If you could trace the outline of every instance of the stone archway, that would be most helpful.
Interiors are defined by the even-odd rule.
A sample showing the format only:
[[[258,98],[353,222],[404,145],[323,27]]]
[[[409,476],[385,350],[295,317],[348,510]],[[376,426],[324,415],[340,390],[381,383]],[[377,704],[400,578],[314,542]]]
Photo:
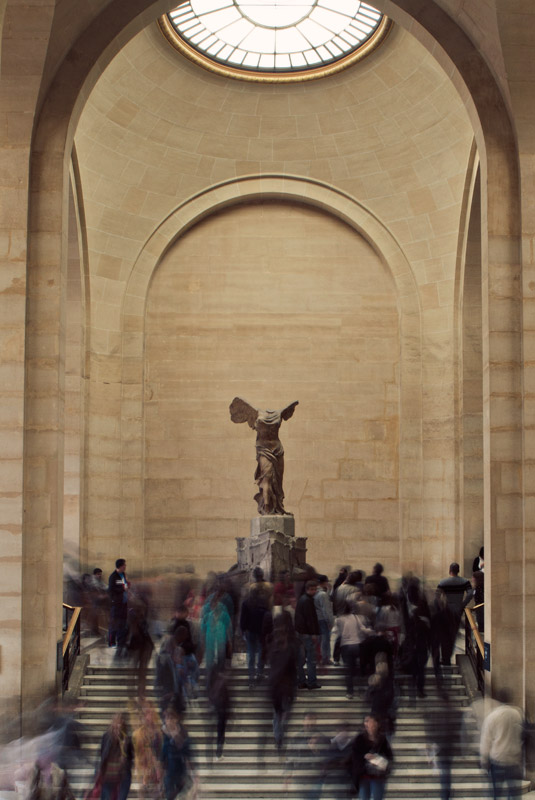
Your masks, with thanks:
[[[22,386],[26,389],[24,489],[26,512],[23,527],[19,512],[14,514],[15,528],[25,531],[19,587],[23,596],[20,669],[25,661],[21,693],[27,703],[42,692],[44,663],[48,677],[52,677],[59,626],[59,562],[53,559],[43,574],[33,556],[36,546],[54,554],[61,550],[61,501],[64,345],[63,330],[66,205],[69,162],[73,132],[80,109],[100,69],[132,34],[170,4],[145,0],[116,0],[87,22],[85,32],[56,51],[58,68],[47,90],[44,82],[40,117],[34,133],[31,167],[27,301],[26,378],[18,377],[18,413],[21,417]],[[488,604],[494,619],[500,621],[505,611],[498,596],[507,582],[506,535],[522,542],[522,497],[511,491],[501,472],[504,457],[511,469],[521,472],[521,417],[518,411],[521,387],[521,317],[517,154],[507,108],[498,86],[482,55],[452,18],[435,3],[422,3],[417,0],[382,0],[376,4],[413,30],[448,70],[471,112],[482,161],[482,183],[487,189],[483,204],[485,305],[484,310],[485,408],[488,422],[485,433],[486,544],[494,577]],[[520,617],[507,638],[488,635],[492,639],[498,679],[509,671],[509,682],[517,683],[518,669],[510,669],[511,645],[524,635]],[[33,502],[32,478],[45,458],[49,476],[39,503]],[[508,361],[504,368],[498,340],[506,336],[510,343]],[[22,329],[25,314],[19,314],[16,322]],[[42,608],[43,616],[35,614],[36,603]],[[22,459],[22,441],[17,451]]]
[[[421,400],[422,346],[419,302],[411,267],[400,245],[380,220],[361,204],[345,194],[319,182],[297,177],[267,175],[225,182],[200,193],[180,206],[162,222],[147,241],[135,263],[126,291],[122,314],[122,331],[125,338],[124,352],[128,352],[128,396],[143,397],[143,333],[145,325],[145,309],[150,282],[164,254],[173,243],[198,222],[222,209],[257,199],[275,199],[306,204],[325,211],[343,221],[359,233],[369,242],[391,274],[395,285],[400,316],[401,356],[400,434],[399,451],[399,524],[400,560],[406,567],[421,574],[425,574],[425,553],[421,515],[422,487],[422,457]],[[131,481],[137,481],[142,497],[143,473],[143,414],[139,415],[137,410],[131,416],[126,409],[122,414],[125,432],[122,438],[124,454],[138,454],[129,458],[129,474]],[[133,504],[131,513],[121,521],[121,529],[129,538],[141,542],[143,537],[143,509]]]

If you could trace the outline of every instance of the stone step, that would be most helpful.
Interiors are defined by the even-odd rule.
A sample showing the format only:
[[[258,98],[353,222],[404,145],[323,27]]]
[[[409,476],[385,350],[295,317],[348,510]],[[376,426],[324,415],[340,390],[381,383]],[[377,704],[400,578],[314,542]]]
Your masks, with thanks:
[[[106,692],[112,691],[124,694],[136,692],[137,683],[134,679],[130,680],[126,679],[121,681],[113,682],[103,676],[99,676],[84,682],[82,688],[84,692],[102,689]],[[335,693],[341,693],[345,695],[346,687],[344,680],[341,676],[338,680],[330,680],[322,681],[320,689],[313,690],[314,695],[319,696]],[[231,693],[241,692],[246,697],[257,698],[267,694],[268,689],[267,685],[257,686],[251,689],[245,684],[241,685],[230,682],[229,687]],[[445,687],[444,688],[450,698],[466,698],[464,688],[460,686]],[[440,693],[435,684],[429,684],[425,689],[426,696],[430,698],[440,698]],[[364,693],[368,684],[363,681],[355,681],[355,695]],[[400,691],[397,686],[396,691],[400,697],[412,697],[412,693],[406,690]],[[147,681],[146,688],[148,693],[153,694],[153,683]],[[297,691],[299,695],[308,695],[311,690],[301,689]],[[199,693],[204,692],[204,683],[200,682],[199,687]]]
[[[218,800],[225,798],[255,800],[270,800],[274,798],[284,797],[288,800],[302,800],[313,789],[319,785],[316,777],[303,775],[296,780],[287,781],[284,775],[277,776],[277,780],[272,782],[261,779],[239,781],[208,780],[199,774],[199,794],[203,799]],[[424,781],[415,781],[399,780],[393,774],[387,782],[386,796],[394,798],[412,798],[417,797],[432,800],[441,796],[441,789],[439,777]],[[482,800],[488,800],[490,785],[485,776],[468,784],[464,779],[452,782],[452,796],[467,797]],[[347,795],[349,783],[342,777],[337,780],[328,778],[325,782],[321,794],[321,800],[338,800]],[[71,786],[75,794],[80,798],[90,785],[91,781],[78,780],[72,775]],[[148,800],[140,794],[141,786],[134,780],[128,798],[138,797],[142,800]],[[529,782],[523,781],[520,787],[521,794],[529,791]]]
[[[135,680],[138,671],[133,667],[108,667],[98,665],[88,666],[85,678],[89,679],[104,675],[110,680]],[[321,680],[326,679],[341,678],[344,674],[344,666],[327,668],[323,672],[320,668],[317,673]],[[235,683],[248,683],[248,670],[240,667],[231,669],[231,680]],[[462,677],[457,673],[444,670],[443,679],[446,685],[451,684],[463,686]],[[408,685],[411,681],[410,676],[403,674],[395,674],[395,683]],[[147,670],[147,678],[149,682],[155,679],[155,671],[152,667]],[[433,670],[426,670],[426,679],[433,682],[435,677]],[[202,666],[200,670],[201,679],[204,679],[205,672]]]
[[[224,758],[216,762],[213,750],[211,741],[201,747],[197,746],[195,750],[195,762],[198,770],[212,768],[217,763],[218,769],[228,772],[235,770],[252,770],[256,774],[253,765],[257,762],[269,767],[274,771],[284,769],[285,759],[285,753],[276,749],[273,742],[265,746],[260,756],[258,756],[258,747],[251,749],[251,753],[256,753],[257,757],[245,754],[245,747],[240,746],[239,751],[230,744],[226,743]],[[402,759],[398,757],[398,749],[396,745],[396,760],[393,765],[392,774],[411,776],[414,769],[418,775],[433,772],[432,767],[427,760],[421,753],[404,755]],[[479,760],[476,755],[470,757],[465,756],[461,750],[455,757],[452,774],[462,777],[480,777],[483,773],[479,766]],[[79,766],[70,770],[69,774],[81,776],[90,776],[95,773],[93,765],[98,756],[99,747],[95,744],[87,746],[84,750],[87,756],[87,764]]]
[[[192,739],[201,797],[205,800],[300,800],[317,784],[317,764],[304,762],[294,773],[295,780],[287,781],[284,751],[278,752],[273,741],[271,707],[265,682],[249,690],[247,669],[242,661],[232,668],[229,683],[234,710],[228,724],[223,759],[214,760],[215,738],[215,720],[204,694],[204,670],[200,672],[199,699],[190,702],[184,720]],[[437,689],[433,669],[427,668],[426,698],[414,698],[409,677],[405,675],[396,675],[396,730],[392,739],[395,761],[387,786],[387,796],[401,800],[440,800],[440,778],[426,758],[426,746],[430,729],[444,730],[445,723],[441,720],[444,704]],[[136,725],[136,671],[131,664],[115,661],[112,666],[90,665],[83,683],[77,715],[81,725],[81,739],[87,764],[71,771],[70,776],[76,796],[80,798],[91,784],[99,757],[101,739],[114,712],[130,710],[132,727]],[[317,676],[323,688],[316,691],[299,691],[286,728],[286,743],[301,730],[303,715],[311,709],[317,714],[317,732],[332,737],[339,721],[346,720],[357,730],[370,706],[365,696],[367,680],[359,676],[356,681],[356,693],[352,701],[345,698],[344,668],[329,667]],[[479,767],[475,720],[462,743],[453,745],[454,763],[452,771],[453,796],[469,800],[488,800],[489,780]],[[459,718],[466,719],[468,700],[460,673],[453,667],[444,669],[444,685],[450,701],[448,710],[458,715],[451,731],[457,736]],[[321,800],[337,800],[348,796],[348,780],[345,774],[333,771],[328,775],[321,794]],[[146,800],[135,776],[129,796],[133,800]],[[155,702],[153,688],[155,670],[151,667],[147,680],[147,698]],[[525,781],[521,789],[526,792],[529,786]]]
[[[455,736],[459,734],[459,727],[454,722],[442,723],[434,719],[428,722],[423,718],[417,718],[409,719],[402,717],[395,721],[396,735],[399,736],[403,733],[421,735],[425,737],[427,731],[434,730],[440,731],[451,730]],[[272,719],[271,715],[262,717],[246,716],[237,711],[233,713],[228,722],[228,728],[238,728],[244,731],[266,730],[271,729]],[[87,732],[100,727],[104,728],[108,726],[112,715],[98,710],[93,710],[85,716],[79,717],[83,727],[83,731]],[[213,724],[214,716],[212,712],[207,709],[204,713],[198,712],[189,714],[185,717],[187,727],[196,729]],[[331,715],[317,713],[317,729],[330,731],[336,728],[336,724]],[[360,721],[363,715],[356,715],[349,712],[342,716],[338,715],[336,721],[343,720],[352,723],[356,730],[360,727]],[[303,715],[294,710],[287,724],[288,729],[301,728]],[[133,719],[132,726],[137,723]]]

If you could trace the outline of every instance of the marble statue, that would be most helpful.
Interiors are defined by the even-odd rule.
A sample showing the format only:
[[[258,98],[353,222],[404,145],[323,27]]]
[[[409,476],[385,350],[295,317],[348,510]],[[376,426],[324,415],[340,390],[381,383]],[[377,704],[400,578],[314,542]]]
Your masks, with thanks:
[[[279,411],[262,410],[256,409],[246,401],[236,396],[229,407],[231,420],[236,423],[247,422],[250,427],[257,432],[256,445],[257,466],[254,477],[259,489],[254,498],[257,502],[259,515],[269,515],[290,514],[285,511],[283,504],[284,494],[282,485],[284,468],[284,450],[278,436],[279,429],[283,420],[290,420],[299,401],[296,401]]]

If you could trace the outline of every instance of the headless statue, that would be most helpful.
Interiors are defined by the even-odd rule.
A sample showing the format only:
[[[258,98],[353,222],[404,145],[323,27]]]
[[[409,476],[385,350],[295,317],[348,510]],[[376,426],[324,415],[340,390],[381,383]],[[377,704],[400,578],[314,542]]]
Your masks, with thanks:
[[[284,495],[282,484],[284,468],[284,450],[278,436],[279,429],[282,422],[291,418],[298,403],[298,400],[279,411],[262,410],[256,409],[243,399],[236,396],[229,407],[231,420],[236,423],[247,422],[250,427],[257,432],[256,445],[257,465],[254,478],[258,486],[258,491],[254,498],[258,506],[258,514],[267,515],[290,514],[285,511],[283,503]]]

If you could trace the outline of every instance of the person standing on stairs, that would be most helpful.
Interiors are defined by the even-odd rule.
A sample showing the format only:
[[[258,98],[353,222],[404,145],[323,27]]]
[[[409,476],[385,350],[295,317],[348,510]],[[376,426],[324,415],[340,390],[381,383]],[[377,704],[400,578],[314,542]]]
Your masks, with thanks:
[[[320,629],[314,599],[318,585],[316,580],[308,580],[305,586],[305,591],[299,599],[296,606],[294,623],[297,636],[300,643],[298,658],[298,688],[312,690],[322,688],[317,681],[316,664],[316,641],[320,633]]]
[[[115,569],[108,578],[108,592],[111,606],[110,611],[109,634],[109,647],[117,646],[116,656],[121,657],[126,655],[127,622],[128,614],[128,591],[130,584],[126,576],[126,560],[120,557],[116,561]]]
[[[330,597],[328,578],[326,575],[320,575],[318,579],[319,586],[314,598],[320,630],[321,666],[328,666],[332,664],[331,657],[330,637],[334,619],[332,604]]]
[[[266,586],[271,587],[263,581],[264,575],[263,570],[257,566],[254,571],[255,582],[251,584],[247,595],[242,602],[240,617],[240,627],[246,642],[247,648],[249,686],[250,690],[263,678],[265,655],[265,644],[263,636],[264,624],[264,618],[270,611],[271,591],[266,589]]]
[[[206,686],[210,686],[210,674],[212,670],[221,671],[225,669],[225,661],[231,659],[232,653],[232,643],[233,635],[231,618],[223,601],[224,592],[220,585],[208,598],[203,608],[200,631],[204,658],[205,662]]]
[[[368,636],[372,636],[374,632],[372,628],[368,626],[365,617],[356,613],[353,605],[348,601],[341,616],[337,617],[335,625],[337,636],[340,640],[340,649],[346,672],[346,699],[353,699],[354,682],[359,661],[361,646]]]
[[[288,717],[295,699],[297,676],[297,646],[295,634],[289,612],[284,611],[273,619],[273,629],[269,639],[268,655],[270,668],[268,677],[269,693],[273,708],[273,731],[276,745],[279,751],[282,747],[284,734]]]

